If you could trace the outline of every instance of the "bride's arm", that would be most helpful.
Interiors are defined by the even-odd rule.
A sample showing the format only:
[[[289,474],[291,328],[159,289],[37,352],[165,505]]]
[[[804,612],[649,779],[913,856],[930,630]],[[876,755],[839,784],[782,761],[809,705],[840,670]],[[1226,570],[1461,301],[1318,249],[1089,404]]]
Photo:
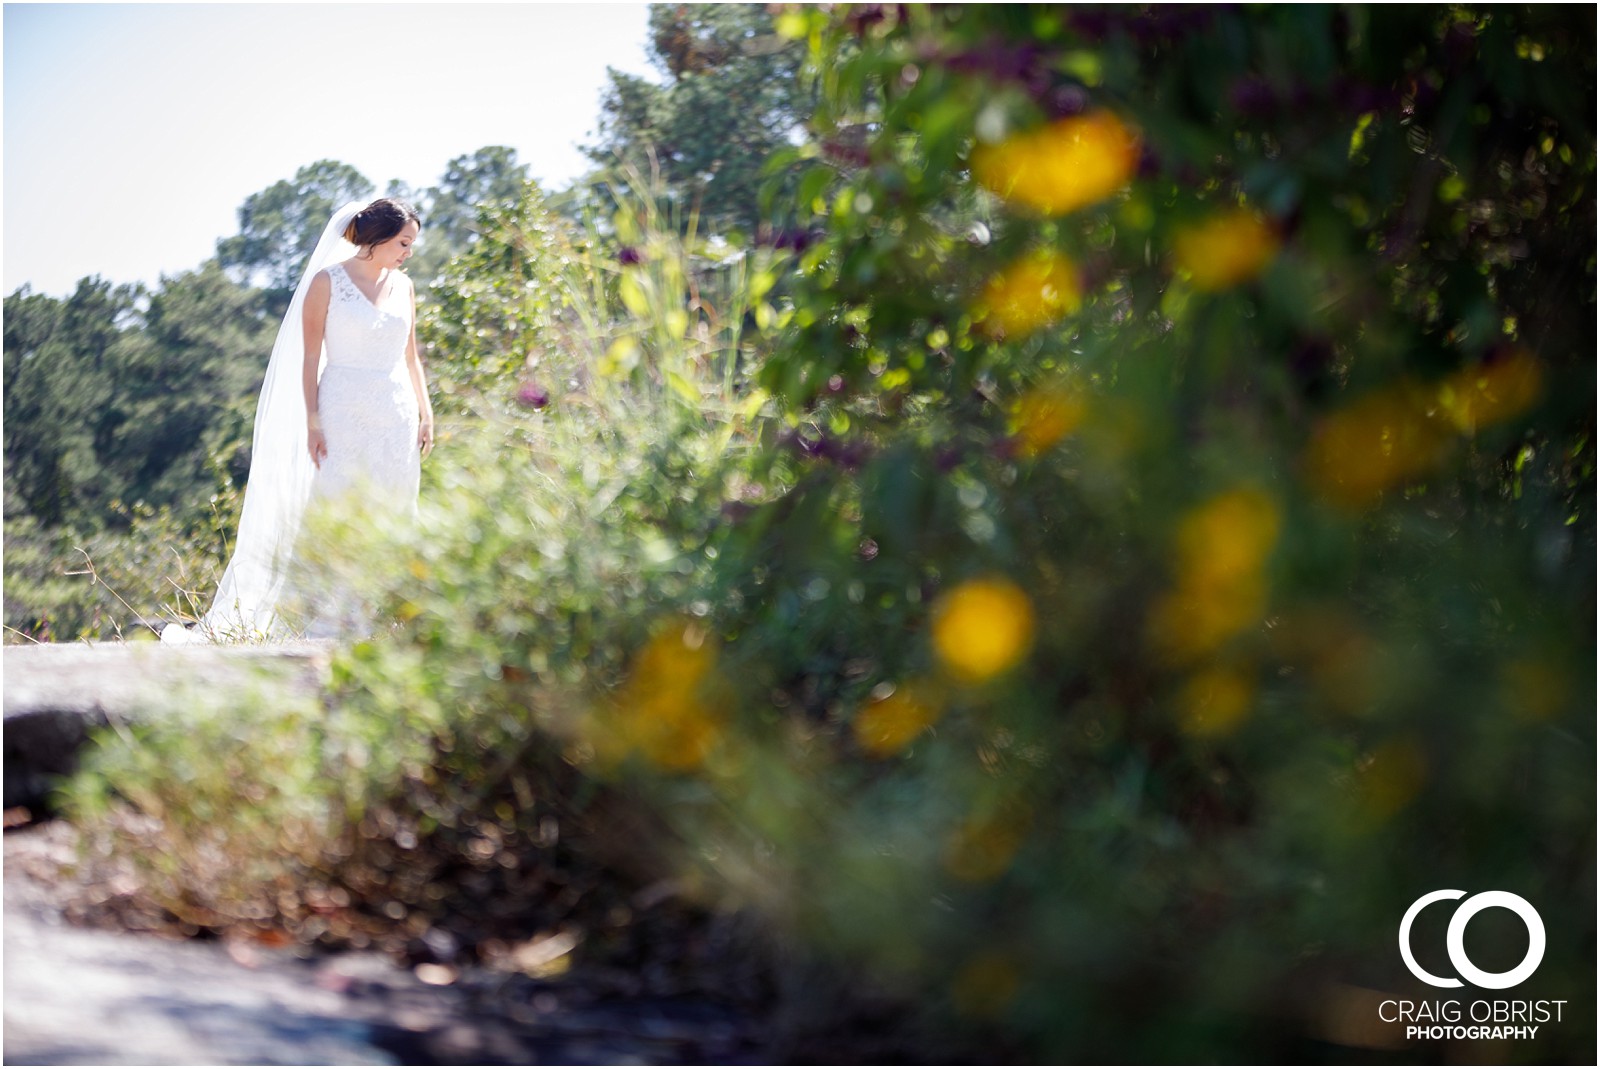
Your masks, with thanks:
[[[434,416],[427,387],[424,367],[420,358],[416,335],[416,305],[414,285],[408,277],[403,276],[409,288],[412,307],[411,328],[406,351],[407,363],[413,388],[416,394],[419,414],[418,443],[424,457],[431,451],[434,441]]]
[[[318,406],[318,374],[331,291],[331,283],[327,272],[319,272],[312,280],[306,294],[302,311],[304,351],[302,381],[307,418],[307,447],[314,464],[320,469],[320,461],[327,456],[327,447],[320,421]]]

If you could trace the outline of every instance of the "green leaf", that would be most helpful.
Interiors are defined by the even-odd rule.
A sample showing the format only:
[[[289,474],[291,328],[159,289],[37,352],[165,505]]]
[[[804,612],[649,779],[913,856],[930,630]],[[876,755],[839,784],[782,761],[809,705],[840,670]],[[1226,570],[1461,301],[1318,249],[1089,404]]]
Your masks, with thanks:
[[[704,399],[700,390],[691,382],[675,371],[667,371],[667,378],[670,386],[678,395],[691,404],[697,406],[701,404]]]
[[[649,302],[639,276],[631,271],[625,271],[619,285],[619,295],[625,306],[633,315],[643,318],[649,314]]]

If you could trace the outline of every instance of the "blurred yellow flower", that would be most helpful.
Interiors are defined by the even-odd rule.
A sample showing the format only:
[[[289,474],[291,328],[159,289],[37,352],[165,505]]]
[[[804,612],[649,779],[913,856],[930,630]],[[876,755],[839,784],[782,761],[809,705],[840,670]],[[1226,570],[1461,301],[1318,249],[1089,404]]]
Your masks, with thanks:
[[[1187,663],[1213,651],[1261,620],[1266,604],[1266,582],[1258,575],[1248,575],[1227,586],[1210,589],[1198,589],[1182,586],[1170,592],[1156,603],[1149,622],[1149,635],[1154,646],[1170,661],[1177,664]]]
[[[693,623],[674,622],[659,629],[638,654],[630,677],[618,698],[618,714],[614,725],[620,740],[662,768],[683,771],[703,764],[722,736],[722,716],[710,702],[715,686],[715,650],[701,627]]]
[[[1151,642],[1172,661],[1182,664],[1212,651],[1260,620],[1266,604],[1265,564],[1278,539],[1281,520],[1277,504],[1261,490],[1247,487],[1225,492],[1198,506],[1179,521],[1174,540],[1176,586],[1154,606],[1148,625]]]
[[[1280,244],[1276,232],[1255,212],[1241,207],[1220,213],[1178,232],[1173,239],[1173,254],[1176,267],[1199,291],[1214,291],[1229,288],[1254,278],[1276,254]]]
[[[642,753],[653,762],[668,770],[683,771],[698,767],[704,763],[721,737],[721,721],[703,704],[685,701],[673,703],[661,703],[652,710],[656,715],[639,719],[636,744]]]
[[[1013,414],[1012,427],[1021,455],[1036,456],[1044,452],[1074,430],[1082,421],[1087,409],[1081,394],[1058,383],[1036,387],[1018,401]]]
[[[1420,745],[1412,739],[1399,739],[1384,744],[1358,763],[1358,788],[1361,813],[1370,820],[1386,820],[1411,802],[1420,791],[1427,777],[1427,762]]]
[[[1016,962],[1010,955],[996,951],[984,951],[974,957],[963,966],[951,984],[952,1001],[958,1011],[971,1018],[991,1019],[999,1016],[1015,998],[1021,987],[1022,977]]]
[[[1403,383],[1369,394],[1325,418],[1314,432],[1305,456],[1305,474],[1312,487],[1333,504],[1360,510],[1377,502],[1383,492],[1428,473],[1446,460],[1455,440],[1452,432],[1475,433],[1479,428],[1516,417],[1535,404],[1543,388],[1543,366],[1531,353],[1519,349],[1508,357],[1463,369],[1431,386]]]
[[[1023,336],[1077,310],[1081,303],[1081,288],[1076,267],[1067,258],[1048,250],[1039,250],[1012,263],[986,283],[975,310],[975,317],[988,331],[1009,336]]]
[[[1537,400],[1542,388],[1542,365],[1526,350],[1519,349],[1508,357],[1483,365],[1464,369],[1444,381],[1439,390],[1440,403],[1456,428],[1467,435],[1473,433],[1479,428],[1512,418],[1527,410]]]
[[[1017,807],[1008,807],[1000,812],[972,817],[962,823],[947,840],[944,861],[946,870],[958,880],[970,883],[991,882],[1005,873],[1024,841],[1029,821],[1028,814]]]
[[[1033,606],[1025,593],[1015,584],[1001,577],[967,581],[946,595],[935,608],[932,631],[935,652],[946,669],[963,681],[977,683],[986,681],[1016,666],[1031,649],[1035,624]]]
[[[1315,606],[1300,609],[1286,615],[1273,633],[1275,652],[1297,670],[1305,668],[1318,697],[1331,711],[1346,715],[1365,715],[1373,711],[1374,702],[1379,698],[1385,673],[1393,670],[1381,645],[1361,629],[1356,620],[1339,607]]]
[[[1543,721],[1555,717],[1569,701],[1572,695],[1569,680],[1559,664],[1552,660],[1531,656],[1514,659],[1503,666],[1501,674],[1502,700],[1513,714],[1527,719]]]
[[[1305,474],[1312,488],[1331,502],[1342,507],[1360,509],[1376,502],[1384,491],[1428,472],[1444,460],[1451,442],[1447,427],[1426,415],[1425,403],[1414,386],[1401,386],[1361,398],[1348,407],[1325,418],[1313,433],[1305,458]]]
[[[715,658],[714,649],[699,625],[675,622],[659,628],[635,657],[633,678],[636,684],[654,690],[687,691],[696,687],[712,668]]]
[[[1206,737],[1230,734],[1237,729],[1249,712],[1255,693],[1254,681],[1246,671],[1238,668],[1217,666],[1204,669],[1190,678],[1177,694],[1177,709],[1180,728],[1190,735]]]
[[[1245,487],[1222,493],[1187,514],[1180,522],[1176,537],[1179,572],[1184,585],[1193,589],[1210,590],[1222,588],[1258,572],[1277,541],[1281,522],[1278,508],[1271,498],[1257,488]]]
[[[1010,201],[1020,203],[1048,215],[1065,214],[1109,198],[1129,183],[1137,168],[1140,150],[1137,136],[1112,112],[1101,110],[1058,120],[1046,126],[1023,132],[994,145],[980,145],[972,154],[972,172],[980,183]]]
[[[873,756],[886,757],[899,753],[940,717],[941,709],[938,700],[923,688],[912,685],[902,685],[886,697],[860,710],[853,723],[854,735],[862,749]]]

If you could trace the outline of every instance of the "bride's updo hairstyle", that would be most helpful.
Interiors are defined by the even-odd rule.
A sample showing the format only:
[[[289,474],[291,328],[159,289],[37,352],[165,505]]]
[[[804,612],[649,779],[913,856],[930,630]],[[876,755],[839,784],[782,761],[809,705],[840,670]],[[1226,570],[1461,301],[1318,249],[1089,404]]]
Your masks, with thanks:
[[[357,213],[345,230],[343,237],[354,245],[369,248],[389,240],[399,234],[409,222],[416,222],[420,228],[421,220],[414,208],[402,201],[389,198],[379,198]]]

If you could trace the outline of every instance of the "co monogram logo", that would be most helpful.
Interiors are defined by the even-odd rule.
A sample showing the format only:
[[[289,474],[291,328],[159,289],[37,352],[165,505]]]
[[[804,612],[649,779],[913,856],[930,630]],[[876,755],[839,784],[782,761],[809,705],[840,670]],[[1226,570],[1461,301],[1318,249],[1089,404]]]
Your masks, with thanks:
[[[1489,989],[1506,989],[1521,983],[1530,977],[1540,964],[1546,947],[1546,933],[1540,916],[1531,904],[1517,894],[1501,891],[1486,891],[1472,896],[1459,905],[1448,926],[1446,944],[1449,959],[1459,975],[1477,987]],[[1529,944],[1525,957],[1519,965],[1508,971],[1497,973],[1480,970],[1469,960],[1464,947],[1464,933],[1469,920],[1482,910],[1494,907],[1509,909],[1521,918],[1528,930]],[[1419,966],[1413,955],[1410,943],[1410,929],[1417,915],[1435,901],[1462,899],[1466,892],[1458,890],[1436,890],[1417,899],[1406,912],[1399,928],[1399,947],[1406,965],[1417,978],[1436,987],[1451,988],[1463,986],[1461,979],[1434,976]]]

